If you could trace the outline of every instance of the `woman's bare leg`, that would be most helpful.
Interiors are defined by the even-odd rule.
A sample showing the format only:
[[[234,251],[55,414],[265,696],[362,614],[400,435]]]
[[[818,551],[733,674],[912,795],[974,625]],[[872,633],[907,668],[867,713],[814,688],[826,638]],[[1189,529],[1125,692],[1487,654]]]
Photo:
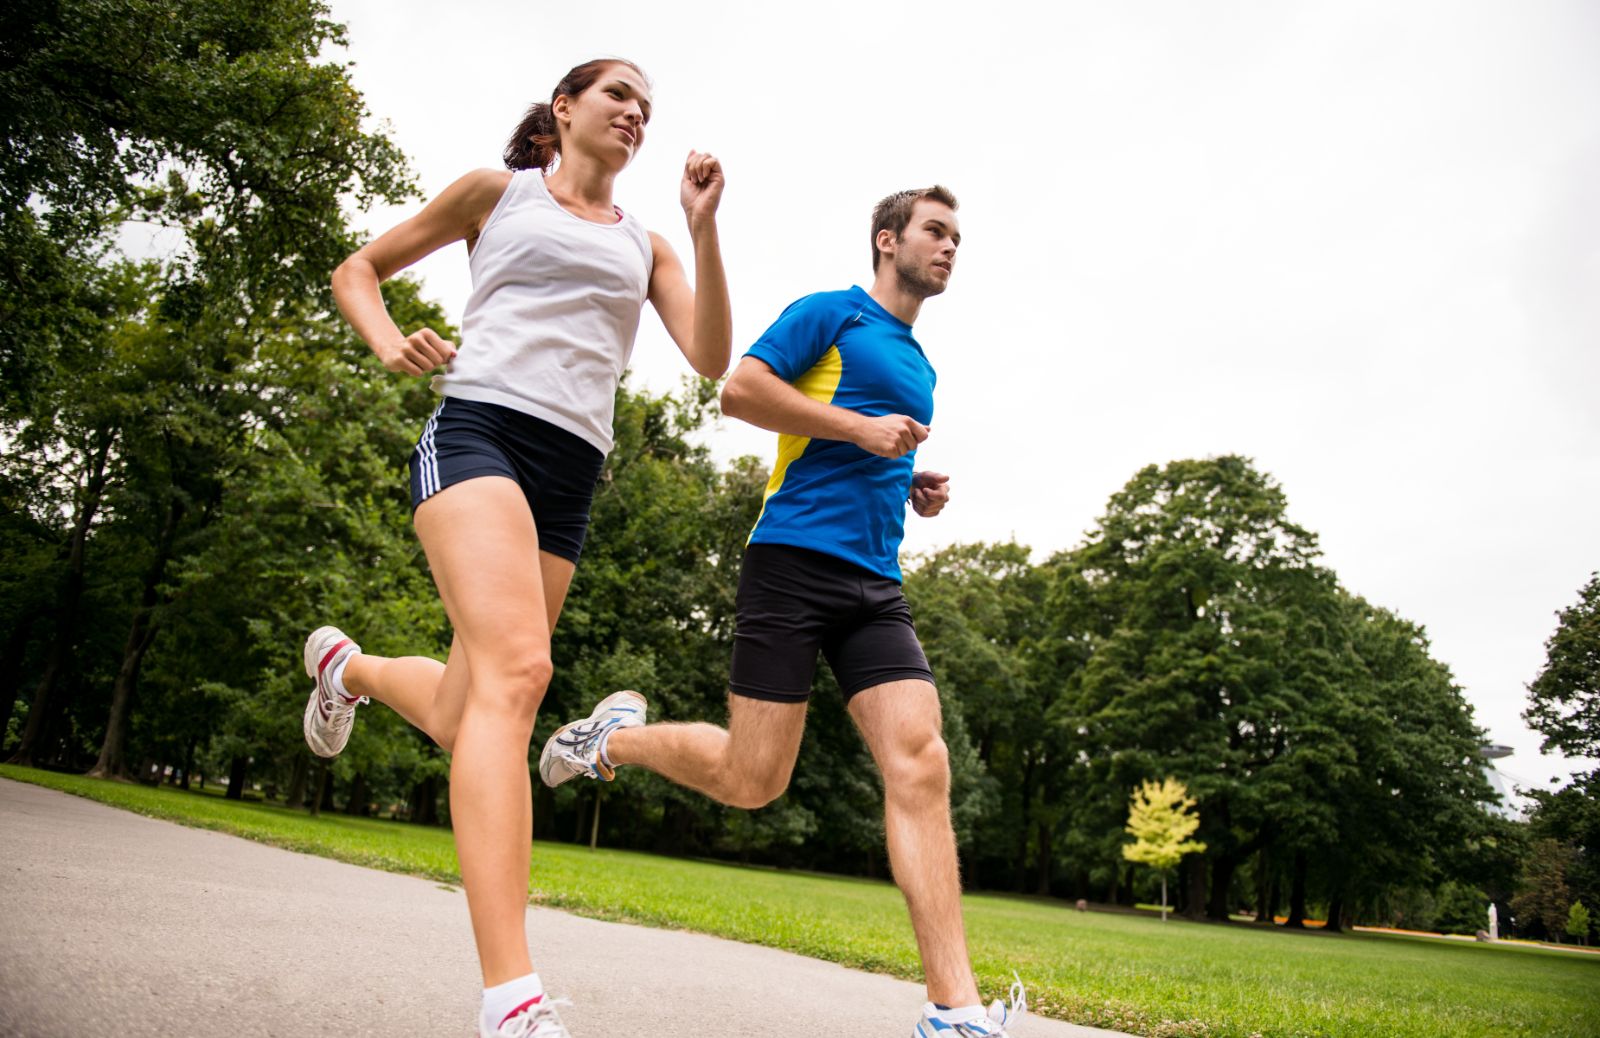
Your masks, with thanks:
[[[550,623],[555,611],[548,607],[545,574],[553,568],[563,595],[573,565],[540,552],[533,520],[521,489],[508,478],[484,477],[455,484],[429,499],[417,510],[416,527],[468,669],[465,679],[454,678],[448,665],[437,684],[433,714],[446,717],[454,700],[439,697],[459,695],[461,703],[453,741],[450,800],[458,854],[486,988],[532,972],[524,924],[528,893],[531,809],[528,755],[534,720],[550,677]]]
[[[352,656],[343,674],[344,687],[353,695],[367,696],[390,707],[448,752],[453,751],[470,680],[466,655],[459,636],[454,637],[446,663],[425,656],[390,657],[362,654]],[[551,630],[560,613],[574,572],[572,562],[541,550],[539,560],[546,611],[551,620]]]

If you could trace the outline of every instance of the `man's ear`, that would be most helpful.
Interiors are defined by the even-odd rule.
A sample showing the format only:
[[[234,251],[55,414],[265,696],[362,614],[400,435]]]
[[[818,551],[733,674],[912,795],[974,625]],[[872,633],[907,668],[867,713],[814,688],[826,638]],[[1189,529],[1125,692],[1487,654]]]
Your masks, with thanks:
[[[894,231],[885,228],[879,230],[875,240],[875,245],[884,258],[890,258],[894,256],[899,237]]]

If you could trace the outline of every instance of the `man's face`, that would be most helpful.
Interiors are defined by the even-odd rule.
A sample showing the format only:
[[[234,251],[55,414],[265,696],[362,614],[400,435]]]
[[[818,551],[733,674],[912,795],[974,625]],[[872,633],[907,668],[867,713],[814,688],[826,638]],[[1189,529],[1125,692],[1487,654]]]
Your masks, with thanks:
[[[895,244],[892,260],[901,284],[909,291],[924,299],[942,293],[948,285],[961,237],[956,213],[942,202],[925,198],[917,201],[902,236]]]

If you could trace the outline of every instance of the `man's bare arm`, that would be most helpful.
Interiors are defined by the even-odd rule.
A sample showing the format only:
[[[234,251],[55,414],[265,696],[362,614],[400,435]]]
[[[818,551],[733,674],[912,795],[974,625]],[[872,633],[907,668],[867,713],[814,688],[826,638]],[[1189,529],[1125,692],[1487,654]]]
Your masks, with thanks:
[[[777,375],[768,364],[754,357],[744,356],[721,392],[722,413],[775,432],[853,443],[872,454],[895,459],[908,453],[928,437],[929,429],[909,416],[896,414],[874,417],[812,399]]]

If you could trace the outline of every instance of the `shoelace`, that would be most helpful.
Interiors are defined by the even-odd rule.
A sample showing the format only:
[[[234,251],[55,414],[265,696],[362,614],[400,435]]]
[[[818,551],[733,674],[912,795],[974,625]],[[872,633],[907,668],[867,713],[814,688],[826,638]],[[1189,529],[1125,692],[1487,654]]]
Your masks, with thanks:
[[[566,1029],[554,1006],[561,1005],[571,1006],[572,1002],[565,998],[556,998],[546,995],[540,1002],[500,1026],[496,1033],[498,1038],[571,1038],[570,1032]]]
[[[557,743],[572,752],[580,754],[588,752],[591,746],[597,742],[601,735],[617,723],[613,718],[595,720],[587,720],[573,727],[558,737]]]
[[[998,999],[991,1003],[989,1010],[990,1019],[1004,1027],[1013,1024],[1027,1014],[1027,1002],[1025,988],[1018,973],[1013,971],[1014,982],[1007,995],[1010,1003],[1009,1009],[1005,1003]]]

